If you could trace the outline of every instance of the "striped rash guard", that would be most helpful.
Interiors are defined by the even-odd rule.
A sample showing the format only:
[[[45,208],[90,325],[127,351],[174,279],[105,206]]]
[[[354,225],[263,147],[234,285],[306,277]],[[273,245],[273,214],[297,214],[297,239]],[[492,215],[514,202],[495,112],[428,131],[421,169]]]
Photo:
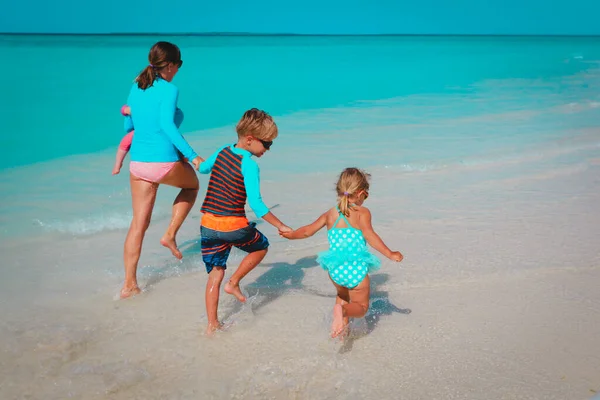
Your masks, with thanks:
[[[208,213],[217,216],[234,216],[245,217],[245,209],[246,200],[257,217],[262,217],[270,211],[262,200],[260,192],[260,178],[259,168],[251,153],[232,144],[222,147],[201,164],[199,172],[203,174],[211,173],[205,198],[201,208],[201,213]]]

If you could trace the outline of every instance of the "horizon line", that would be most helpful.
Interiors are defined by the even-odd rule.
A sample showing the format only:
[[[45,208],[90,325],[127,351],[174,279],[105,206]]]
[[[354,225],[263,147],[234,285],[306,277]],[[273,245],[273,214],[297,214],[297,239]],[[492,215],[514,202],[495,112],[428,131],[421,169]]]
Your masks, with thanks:
[[[141,37],[152,36],[204,36],[208,37],[213,36],[244,36],[251,37],[272,36],[327,37],[422,37],[439,37],[443,36],[466,37],[599,37],[600,34],[496,34],[458,34],[454,33],[442,34],[435,34],[421,33],[417,34],[403,33],[381,33],[353,34],[291,33],[261,33],[239,32],[138,32],[86,33],[52,32],[53,33],[33,32],[0,32],[0,35],[7,36],[137,36]]]

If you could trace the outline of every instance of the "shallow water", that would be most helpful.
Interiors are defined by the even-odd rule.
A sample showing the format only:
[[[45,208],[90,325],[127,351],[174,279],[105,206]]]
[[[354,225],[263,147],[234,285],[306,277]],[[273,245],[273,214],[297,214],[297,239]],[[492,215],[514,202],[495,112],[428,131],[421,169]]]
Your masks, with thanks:
[[[600,171],[600,45],[596,39],[484,38],[180,38],[186,66],[177,78],[186,119],[183,132],[203,157],[234,138],[233,124],[245,109],[257,105],[274,113],[281,135],[260,163],[263,197],[281,219],[293,227],[311,222],[336,201],[332,186],[343,166],[359,166],[373,174],[368,207],[372,210],[375,228],[388,245],[403,252],[406,260],[400,265],[384,260],[381,271],[372,276],[371,310],[367,317],[354,321],[351,339],[343,344],[327,338],[334,292],[325,272],[315,263],[315,254],[328,246],[324,231],[305,241],[284,241],[268,224],[257,222],[273,244],[266,260],[241,285],[251,300],[244,307],[223,294],[220,316],[229,328],[213,339],[203,338],[205,274],[199,248],[199,206],[208,179],[202,175],[200,199],[178,236],[185,261],[176,261],[157,243],[167,224],[176,190],[162,187],[140,262],[139,279],[146,293],[129,301],[115,301],[122,279],[122,245],[131,214],[126,170],[116,177],[109,175],[120,133],[118,110],[150,38],[3,38],[2,44],[24,52],[25,66],[50,54],[76,54],[78,76],[46,71],[56,82],[43,81],[55,95],[54,83],[63,88],[61,105],[52,97],[36,97],[29,110],[1,107],[15,135],[3,135],[0,217],[2,263],[0,267],[0,398],[376,398],[587,398],[597,389],[599,332],[595,324],[600,308],[597,295]],[[101,59],[124,56],[115,77],[104,85],[86,87],[86,81],[101,74]],[[257,63],[234,63],[245,55],[257,55]],[[242,256],[234,252],[229,262],[232,271]],[[76,111],[54,121],[59,109]]]

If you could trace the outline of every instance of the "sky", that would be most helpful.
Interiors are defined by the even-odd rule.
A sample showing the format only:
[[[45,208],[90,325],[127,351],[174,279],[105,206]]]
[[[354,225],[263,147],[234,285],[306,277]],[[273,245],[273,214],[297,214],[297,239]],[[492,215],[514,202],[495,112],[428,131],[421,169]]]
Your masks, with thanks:
[[[98,1],[78,0],[0,0],[3,4],[0,8],[0,33],[200,33],[213,32],[325,34],[492,34],[569,35],[600,35],[600,0],[361,0],[217,0],[210,2],[203,0],[102,0]]]

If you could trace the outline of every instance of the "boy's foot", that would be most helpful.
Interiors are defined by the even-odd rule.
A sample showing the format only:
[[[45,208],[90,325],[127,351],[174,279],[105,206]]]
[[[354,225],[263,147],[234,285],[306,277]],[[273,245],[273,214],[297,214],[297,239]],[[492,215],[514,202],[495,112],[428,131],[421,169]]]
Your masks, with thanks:
[[[127,287],[122,288],[122,289],[120,293],[120,298],[123,299],[131,297],[140,293],[142,292],[138,286],[135,286],[131,288],[125,288]]]
[[[334,306],[333,317],[333,321],[331,327],[331,337],[334,338],[344,332],[347,325],[344,323],[343,308],[341,304],[337,304]]]
[[[183,258],[181,253],[178,248],[174,237],[167,237],[166,235],[161,238],[160,243],[165,247],[166,247],[171,250],[172,253],[176,258],[181,260]]]
[[[224,291],[229,294],[233,295],[241,302],[245,302],[246,300],[245,296],[242,293],[240,289],[239,284],[234,285],[230,282],[229,282],[224,286]]]
[[[223,324],[219,322],[220,323],[214,324],[208,324],[205,334],[207,336],[213,336],[216,331],[221,329],[223,326]]]

